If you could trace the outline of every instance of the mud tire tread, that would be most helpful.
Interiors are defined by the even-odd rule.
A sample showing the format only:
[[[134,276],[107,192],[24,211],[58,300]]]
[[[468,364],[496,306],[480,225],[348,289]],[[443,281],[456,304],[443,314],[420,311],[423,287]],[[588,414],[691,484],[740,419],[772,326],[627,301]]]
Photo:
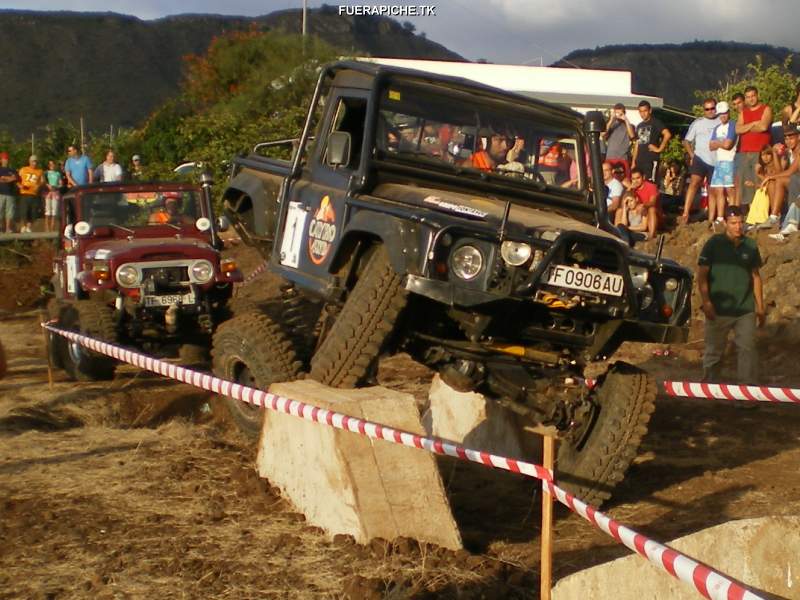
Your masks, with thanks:
[[[563,488],[589,504],[597,506],[612,496],[612,489],[621,482],[628,468],[635,458],[642,440],[646,434],[649,421],[654,410],[657,391],[655,380],[643,371],[627,363],[617,361],[599,381],[593,392],[601,408],[592,430],[579,453],[563,442],[559,450],[556,465],[556,480]]]
[[[91,300],[78,300],[73,303],[66,305],[61,312],[60,324],[63,328],[79,332],[84,335],[111,343],[118,343],[117,326],[114,321],[112,309],[103,303]],[[61,362],[68,375],[76,381],[96,381],[113,379],[117,361],[104,355],[89,351],[85,352],[82,360],[76,363],[69,354],[68,343],[64,342],[61,346]]]
[[[236,376],[233,368],[238,364],[243,364],[249,369],[259,389],[266,390],[272,383],[296,380],[301,373],[302,363],[298,360],[290,339],[279,324],[269,316],[259,311],[253,311],[235,317],[221,324],[217,329],[213,337],[211,354],[214,374],[224,379],[235,380]],[[256,439],[260,433],[263,416],[261,412],[249,409],[237,400],[225,397],[228,409],[235,423],[246,436]]]
[[[324,384],[339,388],[354,388],[365,381],[384,344],[391,334],[400,313],[407,303],[407,293],[402,287],[402,279],[391,266],[386,248],[379,244],[369,258],[362,274],[355,285],[339,315],[319,348],[312,358],[310,377]]]

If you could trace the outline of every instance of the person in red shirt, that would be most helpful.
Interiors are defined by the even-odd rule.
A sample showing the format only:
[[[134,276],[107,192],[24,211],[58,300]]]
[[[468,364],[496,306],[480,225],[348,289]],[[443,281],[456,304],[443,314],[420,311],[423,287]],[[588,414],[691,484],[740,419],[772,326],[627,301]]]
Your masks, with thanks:
[[[755,170],[761,149],[766,145],[771,143],[770,129],[772,121],[772,110],[768,105],[760,103],[757,88],[753,86],[747,86],[744,93],[745,105],[736,124],[736,134],[740,136],[738,153],[737,168],[735,179],[739,192],[742,211],[746,215],[746,208],[752,201],[756,188],[744,186],[745,181],[756,181]],[[780,216],[770,214],[770,221],[776,225]]]
[[[631,172],[631,189],[636,195],[640,204],[644,206],[647,212],[647,232],[648,239],[654,238],[657,231],[663,225],[664,219],[659,190],[655,184],[645,179],[643,172],[639,168],[634,168]]]

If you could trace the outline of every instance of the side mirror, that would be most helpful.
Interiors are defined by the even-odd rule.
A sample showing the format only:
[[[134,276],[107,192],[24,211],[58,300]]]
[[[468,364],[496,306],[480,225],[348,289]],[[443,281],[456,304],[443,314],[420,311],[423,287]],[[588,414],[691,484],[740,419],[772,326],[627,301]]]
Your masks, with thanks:
[[[341,131],[335,131],[330,134],[328,138],[326,157],[326,164],[334,169],[341,166],[349,164],[350,156],[351,138],[349,133]]]
[[[80,221],[74,225],[74,231],[78,236],[84,236],[88,235],[91,231],[91,226],[88,222],[84,221]]]
[[[218,231],[223,232],[227,231],[230,228],[231,224],[230,220],[225,216],[220,216],[217,220],[217,225]]]
[[[70,224],[69,224],[65,226],[63,233],[64,237],[71,240],[75,239],[74,225]]]
[[[211,220],[205,217],[201,217],[196,220],[195,225],[198,230],[202,232],[208,231],[211,227]]]

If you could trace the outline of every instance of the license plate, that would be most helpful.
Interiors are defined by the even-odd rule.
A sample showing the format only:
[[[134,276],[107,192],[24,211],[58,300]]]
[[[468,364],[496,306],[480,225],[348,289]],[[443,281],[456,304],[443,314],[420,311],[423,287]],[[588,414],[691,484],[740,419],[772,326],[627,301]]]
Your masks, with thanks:
[[[553,265],[547,271],[545,284],[614,296],[622,296],[624,289],[624,281],[621,275],[561,265]]]
[[[190,305],[195,303],[195,296],[192,292],[184,295],[179,294],[152,296],[144,296],[144,305],[148,307],[157,306],[171,306],[172,304],[183,305]]]

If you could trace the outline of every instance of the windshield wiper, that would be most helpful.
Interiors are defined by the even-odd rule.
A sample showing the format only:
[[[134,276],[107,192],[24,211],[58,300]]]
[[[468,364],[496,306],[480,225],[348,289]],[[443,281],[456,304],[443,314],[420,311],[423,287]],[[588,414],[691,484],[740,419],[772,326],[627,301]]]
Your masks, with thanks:
[[[182,229],[181,227],[174,224],[173,223],[165,222],[164,225],[167,225],[179,231],[183,230]]]

